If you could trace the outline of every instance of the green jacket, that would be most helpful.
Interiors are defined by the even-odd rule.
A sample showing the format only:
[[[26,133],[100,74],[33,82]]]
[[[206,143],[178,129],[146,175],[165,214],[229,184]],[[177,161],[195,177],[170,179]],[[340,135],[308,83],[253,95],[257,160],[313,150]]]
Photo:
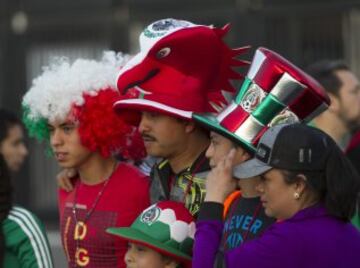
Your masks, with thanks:
[[[5,268],[15,268],[19,267],[24,268],[52,268],[53,266],[49,243],[46,235],[44,226],[36,216],[24,208],[14,206],[7,217],[2,224],[2,230],[4,234],[6,247],[3,266]]]

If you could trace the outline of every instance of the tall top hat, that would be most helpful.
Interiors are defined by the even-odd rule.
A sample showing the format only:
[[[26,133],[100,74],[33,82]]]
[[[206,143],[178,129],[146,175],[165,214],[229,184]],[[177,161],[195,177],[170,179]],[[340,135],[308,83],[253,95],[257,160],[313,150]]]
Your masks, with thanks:
[[[242,78],[242,76],[230,68],[237,66],[249,65],[246,61],[237,60],[234,57],[246,51],[248,47],[236,49],[231,49],[224,43],[222,39],[229,29],[228,25],[221,29],[212,26],[198,25],[186,21],[171,19],[164,19],[153,23],[146,27],[140,36],[140,45],[141,51],[131,60],[126,64],[119,74],[117,84],[119,91],[127,98],[117,102],[114,106],[116,111],[129,110],[142,110],[159,112],[185,119],[191,119],[192,112],[215,112],[227,104],[226,100],[223,95],[223,91],[236,92],[229,80]]]
[[[256,151],[256,144],[264,132],[271,126],[281,123],[307,122],[329,107],[330,100],[325,91],[319,83],[311,77],[278,54],[268,49],[262,47],[257,49],[250,68],[246,77],[238,93],[231,104],[227,107],[216,117],[212,115],[202,114],[193,114],[194,120],[207,128],[224,136],[243,146],[246,150],[252,153]]]

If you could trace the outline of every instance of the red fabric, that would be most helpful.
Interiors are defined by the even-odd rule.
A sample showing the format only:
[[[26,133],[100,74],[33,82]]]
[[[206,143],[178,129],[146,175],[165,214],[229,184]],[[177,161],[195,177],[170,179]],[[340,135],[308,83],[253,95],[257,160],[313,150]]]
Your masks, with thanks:
[[[143,158],[146,154],[142,138],[135,128],[127,123],[124,117],[119,117],[114,111],[112,107],[115,102],[119,99],[119,94],[115,91],[111,89],[102,89],[94,96],[87,93],[83,95],[84,103],[80,106],[74,106],[72,110],[72,115],[74,119],[80,122],[79,127],[79,134],[83,145],[93,152],[97,151],[104,157],[108,157],[111,155],[116,154],[120,155],[126,159],[139,160]]]
[[[117,82],[117,86],[120,92],[128,98],[142,98],[164,104],[184,111],[203,112],[214,112],[214,108],[208,103],[211,102],[218,105],[227,103],[221,91],[222,90],[234,93],[235,89],[230,82],[231,79],[242,79],[241,75],[233,70],[232,67],[239,66],[244,66],[248,64],[247,62],[235,59],[236,56],[245,52],[249,48],[246,47],[236,50],[231,49],[221,40],[229,29],[228,25],[222,29],[204,26],[197,26],[179,30],[162,38],[148,51],[143,60],[130,68],[120,75]],[[158,53],[164,48],[170,48],[169,54],[160,58]],[[121,102],[115,104],[115,107],[118,112],[122,109],[130,107],[123,107]],[[143,95],[135,92],[140,88],[146,93]],[[163,112],[163,109],[156,108],[156,110]],[[149,109],[148,106],[143,105],[144,109]]]
[[[157,207],[158,207],[162,210],[170,209],[174,211],[177,220],[182,221],[188,224],[189,224],[194,221],[194,219],[183,203],[172,201],[162,201],[158,203],[157,202]]]
[[[270,92],[283,74],[287,73],[301,83],[306,87],[305,91],[291,103],[288,104],[289,108],[302,120],[312,114],[317,107],[324,103],[330,106],[330,100],[322,86],[313,78],[284,58],[279,54],[262,47],[258,49],[258,50],[265,54],[266,58],[254,78],[254,82],[266,92]]]
[[[97,268],[108,267],[125,267],[124,259],[124,255],[127,249],[127,242],[116,237],[106,233],[105,230],[110,227],[129,227],[139,214],[150,205],[149,196],[149,179],[134,167],[124,163],[120,163],[117,169],[111,177],[95,209],[85,224],[87,228],[78,228],[78,233],[80,237],[84,234],[79,244],[80,262],[77,267]],[[76,248],[75,233],[75,220],[72,211],[75,191],[68,193],[59,189],[59,202],[61,233],[62,241],[65,253],[69,261],[68,266],[73,268]],[[83,184],[78,180],[77,197],[77,215],[78,221],[85,218],[85,213],[92,207],[96,197],[103,187],[103,183],[91,186]]]
[[[239,106],[225,117],[220,123],[221,126],[225,128],[231,132],[235,132],[243,123],[249,117],[249,113],[247,112],[239,105]]]
[[[356,133],[352,138],[346,150],[346,152],[349,152],[360,144],[360,131]]]

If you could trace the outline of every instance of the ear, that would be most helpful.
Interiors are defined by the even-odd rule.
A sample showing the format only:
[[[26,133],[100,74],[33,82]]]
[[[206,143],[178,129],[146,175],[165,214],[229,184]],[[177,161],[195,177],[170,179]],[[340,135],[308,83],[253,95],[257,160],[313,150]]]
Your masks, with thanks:
[[[235,161],[233,161],[237,164],[243,163],[244,162],[250,159],[251,157],[251,155],[245,150],[241,147],[240,146],[236,146],[235,148],[236,150]]]
[[[307,179],[305,175],[301,174],[299,174],[296,176],[300,179],[295,183],[294,182],[295,192],[297,192],[301,197],[304,192],[306,188],[306,183]]]
[[[339,111],[340,107],[340,101],[339,97],[338,97],[335,95],[331,93],[328,93],[328,95],[331,101],[331,104],[328,109],[329,111],[337,113]]]
[[[194,132],[194,131],[196,128],[196,126],[194,122],[192,121],[184,121],[185,127],[185,133],[189,133]]]

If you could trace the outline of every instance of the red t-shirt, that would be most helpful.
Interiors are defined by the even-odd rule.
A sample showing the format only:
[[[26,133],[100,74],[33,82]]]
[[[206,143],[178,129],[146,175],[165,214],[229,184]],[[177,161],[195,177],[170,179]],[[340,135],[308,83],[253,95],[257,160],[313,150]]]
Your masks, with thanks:
[[[111,176],[95,208],[86,222],[83,222],[85,215],[93,206],[97,196],[104,186],[105,182],[95,185],[86,185],[77,180],[76,187],[76,217],[79,221],[76,223],[73,211],[73,203],[75,199],[75,190],[69,193],[63,190],[59,190],[59,200],[60,222],[62,242],[68,262],[69,267],[85,267],[89,268],[116,267],[125,267],[124,259],[124,255],[127,249],[127,242],[105,232],[107,228],[117,226],[130,226],[139,214],[150,205],[149,196],[149,182],[147,177],[134,167],[128,164],[120,163],[117,168]]]

